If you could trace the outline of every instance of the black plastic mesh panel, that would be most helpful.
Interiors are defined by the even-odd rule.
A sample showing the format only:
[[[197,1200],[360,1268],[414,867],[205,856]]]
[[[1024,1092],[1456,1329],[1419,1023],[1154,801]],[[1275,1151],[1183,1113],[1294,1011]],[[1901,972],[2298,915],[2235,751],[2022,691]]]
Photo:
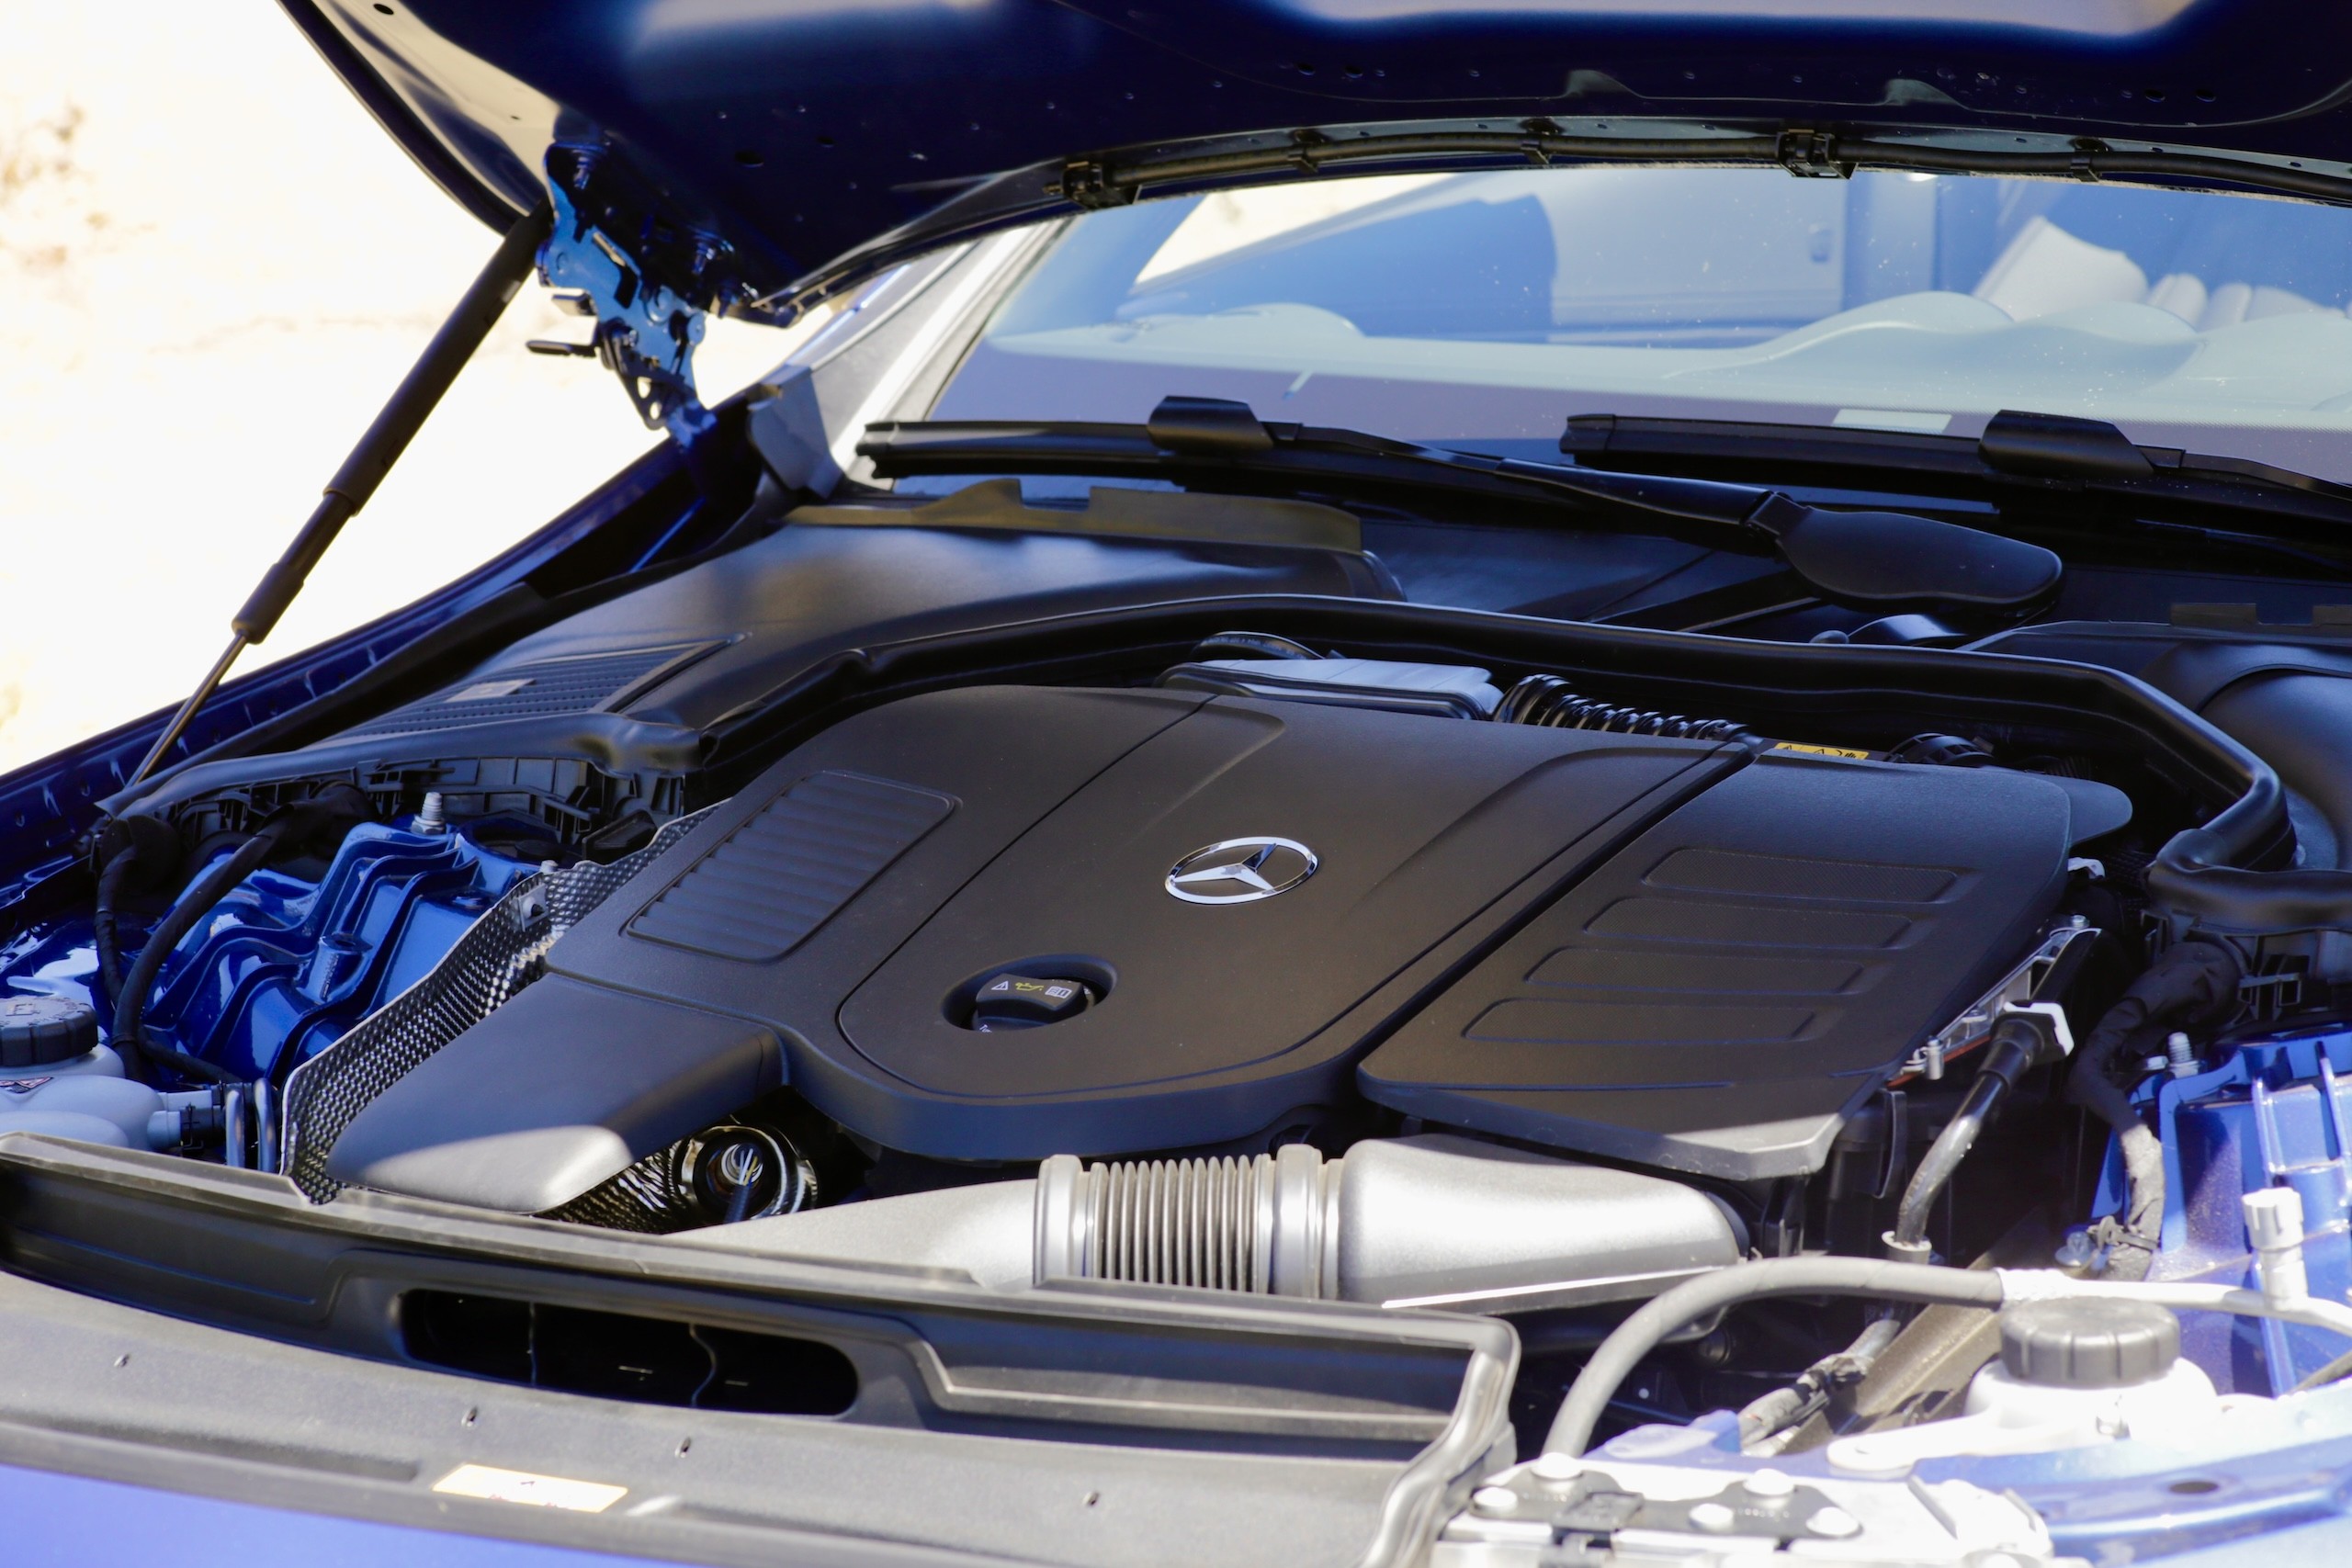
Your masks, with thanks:
[[[596,711],[616,704],[657,672],[683,664],[717,643],[666,646],[531,662],[470,679],[345,732],[348,738],[431,732],[499,720]]]
[[[283,1102],[285,1171],[312,1201],[326,1202],[341,1189],[325,1172],[329,1156],[340,1134],[367,1105],[400,1078],[541,975],[546,953],[559,937],[708,816],[707,809],[667,823],[644,848],[607,864],[586,863],[526,877],[480,918],[425,976],[291,1075]]]

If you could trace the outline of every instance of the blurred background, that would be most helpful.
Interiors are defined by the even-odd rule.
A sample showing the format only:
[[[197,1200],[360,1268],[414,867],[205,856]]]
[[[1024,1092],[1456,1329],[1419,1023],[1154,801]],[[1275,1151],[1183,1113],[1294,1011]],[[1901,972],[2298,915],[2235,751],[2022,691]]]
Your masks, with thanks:
[[[494,245],[496,238],[446,198],[376,126],[270,0],[215,0],[203,6],[59,6],[49,0],[0,0],[0,772],[183,697],[226,640],[229,617],[307,515],[325,482]],[[261,667],[419,597],[536,529],[652,444],[618,387],[594,361],[530,355],[527,338],[585,339],[587,322],[555,312],[536,283],[526,289],[369,505],[346,529],[267,644],[241,660],[239,673]],[[791,339],[768,329],[716,321],[696,363],[706,400],[715,402],[784,357]]]

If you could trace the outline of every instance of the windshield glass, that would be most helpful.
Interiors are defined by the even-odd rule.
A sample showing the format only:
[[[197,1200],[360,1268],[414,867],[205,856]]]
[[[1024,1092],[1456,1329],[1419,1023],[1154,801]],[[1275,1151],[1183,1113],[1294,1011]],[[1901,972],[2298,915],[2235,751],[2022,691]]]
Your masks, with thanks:
[[[1604,168],[1345,179],[1152,202],[1083,216],[1000,310],[934,408],[937,418],[1137,421],[1167,393],[1245,399],[1262,418],[1353,427],[1411,439],[1482,444],[1557,440],[1565,416],[1597,412],[1825,423],[1973,436],[1990,413],[2007,407],[2110,420],[2141,442],[2249,457],[2352,479],[2352,211],[2278,200],[2060,182],[1891,174],[1812,181],[1776,171]]]

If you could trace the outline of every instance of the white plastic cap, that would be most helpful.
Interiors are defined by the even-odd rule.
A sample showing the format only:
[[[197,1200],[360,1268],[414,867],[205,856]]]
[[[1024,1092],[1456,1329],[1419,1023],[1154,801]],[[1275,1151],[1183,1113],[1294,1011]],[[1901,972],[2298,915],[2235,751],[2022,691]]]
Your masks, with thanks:
[[[2299,1193],[2290,1187],[2274,1187],[2246,1194],[2242,1202],[2248,1239],[2254,1251],[2264,1252],[2301,1244],[2304,1238],[2302,1206]]]

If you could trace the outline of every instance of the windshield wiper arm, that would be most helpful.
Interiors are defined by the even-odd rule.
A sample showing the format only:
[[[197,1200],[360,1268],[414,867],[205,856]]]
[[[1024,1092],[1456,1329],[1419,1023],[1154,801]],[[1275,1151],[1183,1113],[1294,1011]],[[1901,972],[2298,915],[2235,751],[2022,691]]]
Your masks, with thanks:
[[[2002,502],[2039,491],[2093,491],[2202,513],[2214,509],[2330,529],[2306,542],[2346,544],[2332,532],[2352,519],[2352,488],[2263,462],[2134,444],[2111,423],[2005,409],[1992,416],[1979,438],[1855,427],[1596,413],[1570,417],[1559,446],[1580,465],[1612,472],[1798,470],[1809,483],[1885,488],[1892,475],[1906,489]]]
[[[1824,597],[1860,606],[1922,605],[2014,609],[2032,604],[2054,589],[2064,568],[2056,555],[2037,546],[1912,513],[1821,509],[1758,486],[1521,461],[1413,444],[1358,432],[1260,421],[1244,402],[1171,396],[1142,424],[983,422],[884,422],[869,426],[857,449],[883,478],[944,474],[1043,472],[1170,478],[1211,488],[1239,474],[1291,489],[1309,486],[1350,489],[1418,487],[1520,502],[1564,502],[1732,532],[1776,549],[1791,570]]]

